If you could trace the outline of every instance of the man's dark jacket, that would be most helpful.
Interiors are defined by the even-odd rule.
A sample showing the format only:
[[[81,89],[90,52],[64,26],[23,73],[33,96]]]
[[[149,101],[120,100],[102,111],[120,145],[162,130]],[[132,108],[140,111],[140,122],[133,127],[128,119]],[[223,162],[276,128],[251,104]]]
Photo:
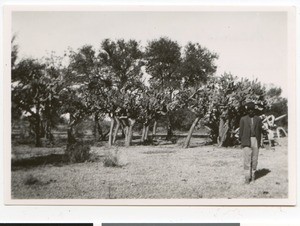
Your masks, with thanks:
[[[239,137],[241,142],[241,146],[244,147],[250,147],[251,145],[251,141],[250,143],[251,137],[251,120],[249,116],[247,115],[241,118],[240,122]],[[254,116],[253,119],[255,135],[256,139],[257,137],[258,147],[260,147],[261,141],[262,125],[262,121],[260,117],[256,116]]]

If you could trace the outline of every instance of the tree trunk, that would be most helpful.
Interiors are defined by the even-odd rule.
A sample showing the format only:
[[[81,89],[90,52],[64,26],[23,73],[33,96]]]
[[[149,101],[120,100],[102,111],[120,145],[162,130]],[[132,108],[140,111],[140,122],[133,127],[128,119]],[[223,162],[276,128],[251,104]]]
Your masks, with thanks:
[[[218,135],[217,142],[219,146],[221,142],[221,136],[224,124],[225,124],[225,122],[223,118],[220,118],[219,125]]]
[[[121,130],[121,137],[122,139],[126,139],[126,135],[127,131],[126,133],[127,128],[126,130],[127,124],[127,118],[126,120],[122,118],[120,119],[119,119]]]
[[[218,145],[220,147],[222,147],[226,141],[228,136],[229,126],[229,120],[220,120],[219,131],[218,142],[219,140]]]
[[[40,136],[41,138],[45,138],[46,134],[46,126],[42,121],[41,119],[40,121]]]
[[[99,118],[98,113],[95,113],[94,116],[94,126],[93,131],[94,139],[95,141],[99,141],[100,136],[98,128],[99,126]]]
[[[128,147],[131,145],[133,133],[133,127],[135,123],[135,120],[131,119],[129,119],[130,124],[129,125],[127,133],[127,139],[125,141],[125,146]]]
[[[146,130],[145,124],[143,124],[142,132],[141,139],[141,140],[139,141],[144,142],[145,138],[145,134]]]
[[[54,135],[53,137],[51,125],[48,121],[46,124],[46,138],[52,143],[54,140]]]
[[[111,117],[111,121],[110,130],[109,134],[108,147],[111,147],[112,146],[113,136],[114,121],[114,117]]]
[[[41,142],[40,129],[40,117],[38,114],[36,117],[35,135],[35,145],[36,147],[40,147],[42,146]]]
[[[98,126],[97,127],[98,133],[100,137],[100,140],[104,140],[107,134],[108,133],[104,134],[101,126],[99,122],[98,121]]]
[[[120,120],[116,117],[115,116],[116,124],[117,122],[113,137],[113,139],[112,143],[115,144],[115,142],[116,142],[119,129],[120,125]]]
[[[156,135],[157,126],[157,122],[155,119],[152,132],[152,138],[154,139]]]
[[[67,141],[68,145],[70,145],[76,143],[76,139],[74,134],[73,125],[69,125],[67,132]]]
[[[149,127],[149,126],[148,124],[145,129],[144,140],[145,141],[149,140],[148,139]]]
[[[125,145],[127,147],[129,147],[131,145],[132,137],[132,125],[130,125],[128,129],[127,139]]]
[[[173,135],[173,131],[172,126],[170,121],[168,124],[167,132],[167,136],[166,139],[169,140],[171,139]]]
[[[128,138],[129,126],[125,125],[124,128],[124,133],[125,137],[124,142],[125,147],[128,142],[127,139],[128,141]]]
[[[41,137],[40,135],[41,131],[40,127],[41,121],[39,113],[40,111],[40,104],[38,103],[36,107],[36,112],[35,117],[36,121],[35,128],[35,137],[36,141],[35,143],[36,147],[40,147],[42,146],[41,141]]]
[[[167,131],[167,135],[166,140],[171,140],[171,139],[173,135],[172,120],[172,115],[171,113],[173,112],[169,111],[168,112],[168,122]],[[169,94],[170,96],[170,100],[172,100],[173,89],[172,91],[171,89]]]
[[[121,130],[122,133],[121,138],[125,138],[126,136],[125,128],[123,126]]]
[[[188,148],[189,146],[193,131],[194,131],[195,127],[198,123],[200,119],[200,117],[197,117],[194,121],[190,128],[189,133],[188,131],[188,135],[186,139],[184,144],[184,148]]]
[[[172,138],[173,134],[172,122],[172,118],[170,114],[169,113],[168,118],[167,133],[166,140],[170,140]]]

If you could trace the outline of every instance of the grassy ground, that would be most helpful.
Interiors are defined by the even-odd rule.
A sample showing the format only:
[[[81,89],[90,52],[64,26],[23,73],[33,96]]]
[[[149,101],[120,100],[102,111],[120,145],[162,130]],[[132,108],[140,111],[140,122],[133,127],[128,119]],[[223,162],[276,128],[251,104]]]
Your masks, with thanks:
[[[287,198],[288,188],[287,155],[287,138],[278,139],[279,145],[274,149],[260,149],[258,179],[249,185],[244,184],[242,151],[238,148],[218,148],[214,146],[198,146],[197,139],[193,140],[193,148],[183,149],[177,144],[163,144],[155,146],[133,146],[129,148],[120,147],[117,152],[122,167],[104,167],[103,160],[108,150],[104,147],[92,147],[94,161],[75,164],[64,164],[61,157],[64,148],[30,148],[26,146],[19,146],[13,147],[13,154],[15,159],[22,159],[23,164],[13,166],[12,177],[12,197],[20,199],[72,199],[76,198],[85,199],[132,199],[145,198],[154,199],[191,198],[195,199],[202,198]],[[32,160],[33,155],[41,155]]]

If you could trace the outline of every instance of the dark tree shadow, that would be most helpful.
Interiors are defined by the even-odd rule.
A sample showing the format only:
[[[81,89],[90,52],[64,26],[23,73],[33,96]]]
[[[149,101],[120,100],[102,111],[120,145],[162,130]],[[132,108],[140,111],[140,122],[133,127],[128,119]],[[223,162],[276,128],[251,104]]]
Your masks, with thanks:
[[[255,180],[256,180],[270,173],[271,171],[269,169],[263,168],[264,169],[260,169],[255,172]]]
[[[11,166],[13,171],[16,170],[33,168],[35,167],[42,166],[50,164],[56,166],[62,166],[68,163],[68,162],[64,154],[50,154],[50,155],[34,157],[23,159],[12,160],[11,162]]]

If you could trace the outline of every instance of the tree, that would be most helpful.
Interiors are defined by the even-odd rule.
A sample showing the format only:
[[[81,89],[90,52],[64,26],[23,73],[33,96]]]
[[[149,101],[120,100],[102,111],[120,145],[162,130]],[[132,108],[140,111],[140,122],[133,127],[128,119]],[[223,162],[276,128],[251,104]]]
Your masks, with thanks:
[[[32,59],[23,59],[17,64],[12,72],[12,101],[14,108],[19,109],[22,113],[28,117],[33,124],[35,133],[35,140],[36,146],[41,146],[42,128],[41,129],[42,115],[44,111],[44,114],[51,98],[51,104],[57,97],[52,95],[55,88],[55,79],[54,74],[49,73],[48,69],[44,63],[41,63],[37,60]]]
[[[134,40],[126,41],[122,39],[115,41],[105,39],[101,45],[102,50],[99,54],[101,61],[108,69],[112,84],[110,91],[111,92],[106,99],[106,104],[108,105],[107,112],[111,119],[111,126],[109,136],[109,146],[112,145],[114,131],[113,130],[115,120],[119,124],[120,120],[115,118],[117,117],[121,118],[127,132],[125,142],[126,146],[130,145],[132,137],[132,129],[137,117],[135,110],[139,109],[136,107],[139,90],[143,87],[142,80],[142,73],[141,68],[143,64],[142,58],[143,54],[140,48],[139,43]],[[117,124],[115,134],[117,134],[119,127]]]
[[[203,47],[198,43],[193,43],[189,42],[185,47],[184,52],[184,56],[182,62],[180,71],[182,79],[182,85],[184,89],[189,89],[189,93],[193,95],[185,101],[189,104],[188,108],[195,113],[196,117],[189,130],[184,146],[186,149],[189,145],[194,129],[202,117],[207,113],[208,107],[208,101],[210,101],[209,95],[211,90],[210,88],[213,84],[206,86],[205,85],[211,78],[216,71],[215,60],[218,59],[218,55],[209,51],[209,50]]]
[[[74,128],[86,117],[87,117],[94,113],[96,119],[101,111],[103,111],[102,104],[103,99],[101,95],[107,88],[105,84],[110,84],[103,69],[102,65],[96,55],[96,53],[92,46],[86,45],[80,48],[79,48],[77,52],[71,50],[69,54],[69,64],[66,71],[64,79],[64,88],[61,94],[63,103],[62,113],[69,113],[68,138],[68,143],[76,143],[76,138]]]
[[[69,86],[75,86],[80,87],[81,94],[80,95],[86,97],[81,100],[86,102],[85,106],[89,106],[89,114],[93,115],[94,119],[94,135],[96,140],[103,139],[105,135],[102,132],[100,124],[100,119],[103,118],[102,116],[107,113],[106,105],[105,103],[108,93],[112,87],[112,81],[109,76],[107,67],[103,63],[92,46],[86,45],[75,51],[71,51],[69,55],[70,59],[69,69],[70,73]]]
[[[233,76],[230,74],[225,73],[225,74],[221,76],[216,78],[214,87],[214,91],[212,94],[212,100],[210,103],[210,111],[205,120],[205,124],[210,127],[210,135],[213,142],[218,142],[219,146],[223,146],[232,145],[235,139],[234,136],[234,132],[239,126],[239,122],[241,117],[246,114],[245,107],[245,103],[252,101],[259,107],[261,112],[266,108],[269,108],[265,98],[266,92],[265,87],[261,83],[256,80],[251,81],[243,78],[239,80],[238,78]]]
[[[204,118],[211,109],[212,93],[213,91],[214,93],[213,86],[213,82],[207,84],[202,86],[195,91],[190,90],[192,89],[187,89],[183,91],[184,92],[179,95],[178,95],[180,99],[180,102],[187,107],[190,111],[194,113],[196,117],[193,123],[190,128],[186,139],[184,144],[184,148],[188,148],[191,140],[192,134],[199,121]]]
[[[194,92],[191,88],[185,90],[184,93],[180,95],[181,102],[186,104],[186,106],[197,116],[191,127],[184,145],[184,147],[188,147],[192,133],[198,122],[201,120],[202,124],[206,126],[210,129],[210,137],[213,142],[218,142],[220,147],[234,144],[234,131],[238,128],[240,119],[245,113],[245,104],[250,101],[255,102],[259,107],[261,111],[268,107],[265,96],[266,94],[264,86],[256,80],[252,81],[245,79],[239,79],[229,74],[225,73],[224,75],[210,78],[205,85],[203,85]]]
[[[68,136],[67,140],[68,146],[77,142],[77,140],[74,129],[86,116],[90,114],[89,107],[86,100],[85,99],[81,94],[82,90],[79,88],[68,86],[63,89],[60,94],[61,99],[63,104],[62,103],[61,113],[64,114],[68,114],[69,121],[68,123],[67,136]]]
[[[16,43],[16,35],[13,35],[12,39],[11,40],[11,71],[12,77],[15,73],[16,61],[17,61],[18,55],[18,45]],[[15,102],[12,102],[12,106],[11,110],[12,116],[12,122],[16,120],[19,120],[22,115],[22,111]]]
[[[63,87],[63,74],[66,68],[62,64],[63,59],[57,56],[52,52],[51,55],[43,59],[43,63],[45,66],[45,73],[44,75],[47,87],[47,91],[48,95],[44,101],[44,107],[41,112],[42,120],[41,127],[42,125],[42,137],[46,136],[46,137],[50,142],[54,142],[54,137],[52,133],[52,129],[59,123],[61,115],[60,111],[61,107],[60,95],[59,94]]]
[[[141,97],[141,89],[137,89],[132,92],[127,92],[123,97],[122,105],[120,105],[120,111],[118,114],[119,119],[122,121],[125,128],[125,146],[127,147],[131,145],[133,133],[133,127],[137,121],[140,114],[141,113],[140,108],[142,98]]]
[[[138,120],[143,126],[142,134],[141,138],[141,142],[147,141],[148,139],[149,127],[152,122],[154,123],[153,128],[152,135],[154,139],[154,137],[156,133],[156,129],[157,121],[160,117],[161,116],[166,114],[166,106],[165,102],[166,96],[165,98],[164,93],[161,93],[154,89],[150,87],[145,86],[142,91],[142,101],[140,101],[140,114],[138,118]]]
[[[146,48],[146,72],[151,75],[150,82],[151,86],[156,89],[169,95],[170,102],[172,102],[173,97],[173,93],[175,90],[180,88],[182,78],[179,72],[180,68],[181,60],[181,49],[178,43],[167,38],[159,38],[161,39],[150,41]],[[168,128],[167,139],[170,139],[172,135],[172,112],[167,110],[168,122]]]

